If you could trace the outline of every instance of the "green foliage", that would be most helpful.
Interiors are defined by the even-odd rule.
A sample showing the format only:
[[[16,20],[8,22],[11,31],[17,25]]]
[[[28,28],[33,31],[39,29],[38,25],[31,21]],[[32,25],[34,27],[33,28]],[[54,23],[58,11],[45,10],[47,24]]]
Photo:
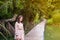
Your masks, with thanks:
[[[24,7],[24,2],[23,4],[24,0],[23,1],[19,0],[16,0],[16,7],[19,9],[23,9]]]
[[[9,10],[10,7],[9,6],[10,4],[8,0],[6,3],[4,1],[3,3],[0,7],[0,19],[5,19],[13,17],[12,16],[12,11],[10,11],[10,8]],[[1,0],[1,2],[2,2],[2,1]]]
[[[1,6],[0,6],[0,19],[8,19],[8,18],[12,18],[14,14],[20,10],[24,8],[23,3],[21,0],[18,0],[18,1],[16,0],[16,2],[14,2],[15,0],[9,0],[4,2],[4,1],[0,1],[0,4]],[[12,3],[14,2],[15,4]],[[18,14],[21,12],[17,13]],[[15,9],[14,7],[16,7]],[[14,12],[15,12],[15,13]]]
[[[39,14],[37,13],[34,19],[34,23],[39,23],[40,18],[39,20]]]
[[[47,25],[45,31],[45,37],[44,35],[45,39],[46,40],[60,40],[60,26],[57,26]]]
[[[47,24],[51,25],[52,23],[53,25],[53,19],[52,18],[47,20]]]
[[[54,23],[60,23],[60,13],[55,14],[53,15],[53,19]]]
[[[15,13],[20,14],[21,10],[24,11],[24,13],[22,13],[23,15],[30,15],[31,16],[33,14],[33,15],[36,15],[36,13],[38,13],[42,15],[46,15],[46,18],[50,18],[51,17],[51,14],[55,9],[59,8],[59,5],[60,3],[59,3],[60,1],[59,0],[8,0],[8,1],[4,1],[4,0],[3,1],[2,0],[0,2],[0,4],[5,6],[2,6],[3,8],[1,8],[1,10],[0,10],[0,17],[2,19],[3,18],[4,19],[4,18],[11,18],[13,14],[13,9],[15,11]],[[14,7],[16,7],[14,8]],[[40,13],[40,12],[42,12]],[[3,17],[3,16],[5,16]],[[6,2],[6,3],[5,3]],[[13,3],[14,3],[14,4]],[[5,4],[5,5],[4,4]],[[3,10],[2,10],[3,9]],[[23,10],[22,9],[23,9]],[[42,13],[42,14],[41,13]],[[30,15],[31,14],[31,15]],[[6,16],[6,17],[5,17]]]
[[[52,15],[52,18],[54,23],[60,23],[60,10],[57,10],[53,11],[51,15]]]

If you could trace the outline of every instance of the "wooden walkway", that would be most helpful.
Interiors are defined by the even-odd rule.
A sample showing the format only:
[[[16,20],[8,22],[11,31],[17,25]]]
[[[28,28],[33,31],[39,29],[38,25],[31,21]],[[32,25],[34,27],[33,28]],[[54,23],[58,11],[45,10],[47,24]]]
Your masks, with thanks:
[[[28,33],[27,34],[25,37],[25,40],[44,40],[44,30],[46,22],[45,18],[41,23],[38,24]]]

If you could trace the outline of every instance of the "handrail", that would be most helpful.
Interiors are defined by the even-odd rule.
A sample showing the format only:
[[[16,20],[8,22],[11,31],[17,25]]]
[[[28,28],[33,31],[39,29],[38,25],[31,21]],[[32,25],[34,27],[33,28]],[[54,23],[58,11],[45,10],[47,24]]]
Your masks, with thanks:
[[[4,34],[0,32],[0,36],[1,35],[7,40],[7,38],[3,35]]]
[[[3,29],[7,30],[5,31],[8,32],[9,35],[12,36],[10,32],[5,28],[5,26],[1,25],[0,23],[0,26],[4,27],[3,28]]]

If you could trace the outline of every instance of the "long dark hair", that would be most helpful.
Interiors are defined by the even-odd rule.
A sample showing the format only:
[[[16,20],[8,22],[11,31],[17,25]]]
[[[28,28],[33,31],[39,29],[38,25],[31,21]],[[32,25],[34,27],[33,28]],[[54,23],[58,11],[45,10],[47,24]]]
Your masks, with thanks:
[[[22,17],[23,18],[22,14],[21,16],[20,14],[16,19],[17,22],[20,23],[20,19]],[[21,21],[22,23],[23,21],[24,20]]]

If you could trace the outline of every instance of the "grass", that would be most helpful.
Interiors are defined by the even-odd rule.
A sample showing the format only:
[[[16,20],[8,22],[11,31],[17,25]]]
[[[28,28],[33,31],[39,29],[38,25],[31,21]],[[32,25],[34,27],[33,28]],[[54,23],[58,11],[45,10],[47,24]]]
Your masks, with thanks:
[[[60,40],[60,27],[53,26],[49,25],[47,25],[45,31],[45,40]]]

